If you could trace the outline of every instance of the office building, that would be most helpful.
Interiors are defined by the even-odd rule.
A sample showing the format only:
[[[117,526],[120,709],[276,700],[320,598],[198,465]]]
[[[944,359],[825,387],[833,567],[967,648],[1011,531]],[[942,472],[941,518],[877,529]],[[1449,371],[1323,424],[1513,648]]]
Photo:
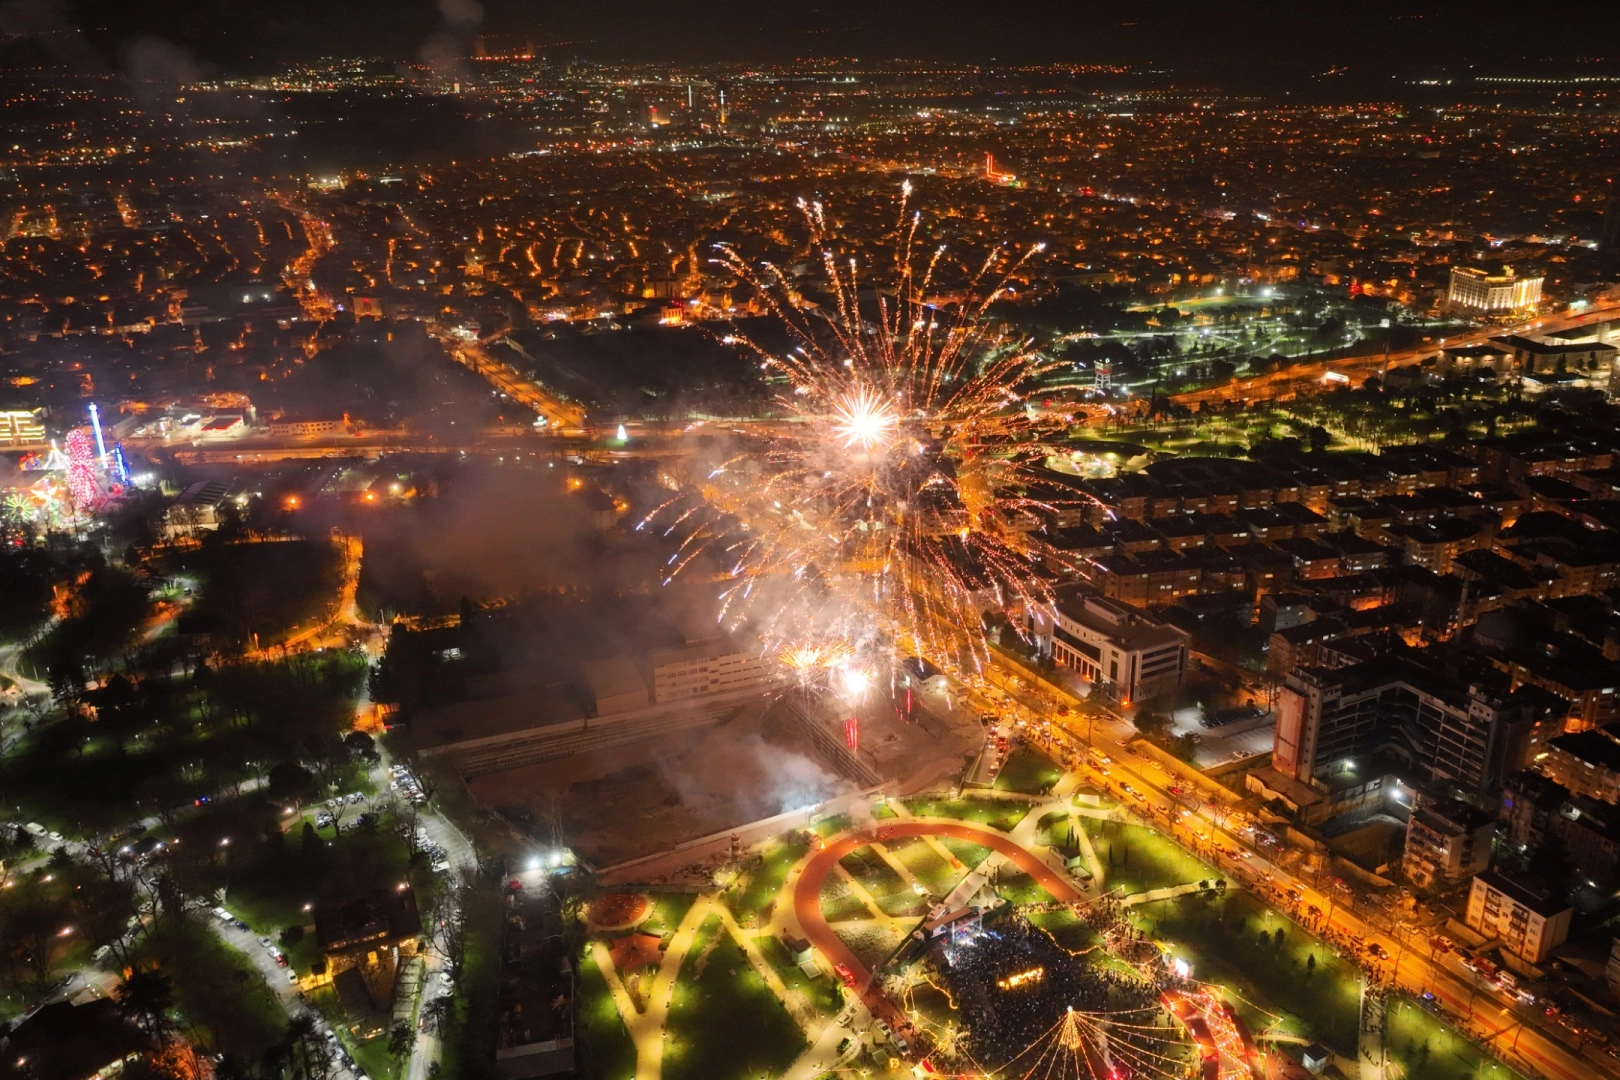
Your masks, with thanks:
[[[780,662],[756,649],[752,651],[740,649],[728,639],[714,639],[682,647],[654,650],[650,657],[653,678],[654,700],[660,704],[680,700],[732,692],[752,687],[766,688],[778,681],[782,668]]]
[[[1077,670],[1085,680],[1095,683],[1107,693],[1127,703],[1179,688],[1184,681],[1189,637],[1183,631],[1125,603],[1095,595],[1074,593],[1058,600],[1055,623],[1036,629],[1040,648],[1059,665]]]

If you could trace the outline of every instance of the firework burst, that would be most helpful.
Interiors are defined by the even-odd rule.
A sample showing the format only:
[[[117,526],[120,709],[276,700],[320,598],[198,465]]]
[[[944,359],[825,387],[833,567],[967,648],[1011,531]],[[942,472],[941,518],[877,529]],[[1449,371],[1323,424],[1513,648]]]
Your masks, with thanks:
[[[777,418],[747,426],[730,456],[647,518],[678,540],[671,578],[702,557],[714,558],[729,581],[721,619],[751,624],[805,684],[818,680],[838,694],[849,670],[865,670],[901,653],[914,653],[956,668],[977,668],[985,656],[985,613],[1050,608],[1053,597],[1044,566],[1062,558],[1043,538],[1044,511],[1079,494],[1055,481],[1045,462],[1062,448],[1068,417],[1035,408],[1032,399],[1064,401],[1074,389],[1059,382],[1058,364],[990,319],[990,310],[1040,244],[1021,251],[997,247],[943,300],[940,279],[957,268],[942,248],[921,250],[919,215],[906,209],[909,185],[901,197],[892,264],[871,281],[834,234],[819,203],[803,204],[812,249],[821,253],[821,302],[813,302],[775,265],[752,266],[730,248],[720,247],[720,259],[752,286],[789,332],[789,348],[769,351],[736,331],[725,339],[755,352],[768,379],[780,386]]]

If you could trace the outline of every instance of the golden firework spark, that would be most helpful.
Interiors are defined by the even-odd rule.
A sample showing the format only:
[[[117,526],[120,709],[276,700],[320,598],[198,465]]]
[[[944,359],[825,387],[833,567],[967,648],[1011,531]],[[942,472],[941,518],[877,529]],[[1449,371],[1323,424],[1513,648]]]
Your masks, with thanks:
[[[1044,538],[1049,514],[1059,503],[1084,499],[1045,466],[1064,446],[1074,388],[1061,382],[1069,366],[1050,359],[990,317],[990,309],[1039,247],[992,250],[946,301],[939,280],[951,265],[942,246],[922,256],[916,248],[921,216],[907,211],[903,188],[892,267],[882,281],[869,281],[829,227],[820,203],[802,204],[813,250],[820,251],[822,302],[813,302],[775,265],[752,266],[730,248],[720,247],[721,260],[747,282],[788,330],[792,347],[771,352],[734,330],[724,340],[754,351],[767,375],[786,386],[777,398],[779,418],[744,433],[732,455],[649,517],[679,539],[671,578],[702,556],[718,560],[732,583],[724,597],[722,619],[749,622],[802,678],[844,670],[847,655],[881,666],[880,654],[915,653],[960,670],[978,668],[987,654],[984,631],[986,613],[1049,612],[1053,599],[1048,570],[1068,560]],[[822,657],[830,642],[844,653],[837,661]]]

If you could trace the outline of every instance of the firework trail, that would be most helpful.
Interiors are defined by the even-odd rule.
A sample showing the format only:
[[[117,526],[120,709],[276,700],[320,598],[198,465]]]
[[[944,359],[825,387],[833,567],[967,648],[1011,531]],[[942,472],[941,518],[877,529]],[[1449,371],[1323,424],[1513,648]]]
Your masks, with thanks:
[[[919,250],[920,215],[906,210],[909,184],[902,191],[892,267],[872,279],[842,248],[819,203],[800,204],[826,281],[824,302],[812,302],[772,263],[754,267],[729,247],[719,247],[720,260],[747,282],[788,331],[790,348],[772,352],[734,331],[725,339],[755,353],[767,380],[778,384],[779,419],[751,426],[732,455],[645,520],[679,540],[668,569],[671,579],[702,557],[718,563],[730,582],[722,602],[722,622],[750,625],[804,685],[821,680],[838,692],[845,668],[882,669],[907,652],[960,671],[979,668],[986,656],[985,614],[1049,609],[1053,601],[1050,567],[1067,562],[1043,537],[1047,517],[1057,504],[1084,498],[1045,467],[1063,448],[1069,418],[1037,410],[1031,398],[1066,400],[1078,389],[1061,383],[1060,364],[999,327],[989,310],[1040,245],[1023,250],[993,249],[949,300],[934,299],[949,264],[944,247]]]

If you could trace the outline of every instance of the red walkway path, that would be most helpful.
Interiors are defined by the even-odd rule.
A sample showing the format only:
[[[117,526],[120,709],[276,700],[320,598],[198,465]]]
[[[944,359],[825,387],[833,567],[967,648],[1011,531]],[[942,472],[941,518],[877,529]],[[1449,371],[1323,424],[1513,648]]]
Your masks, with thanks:
[[[845,944],[824,918],[821,910],[820,893],[824,879],[838,861],[853,850],[876,841],[926,836],[955,838],[988,847],[1005,856],[1042,886],[1057,900],[1067,902],[1081,899],[1081,894],[1070,884],[1027,850],[1000,833],[988,828],[965,823],[908,821],[894,823],[846,835],[810,857],[794,887],[795,911],[808,941],[835,964],[844,964],[856,975],[857,985],[865,986],[871,972]]]

